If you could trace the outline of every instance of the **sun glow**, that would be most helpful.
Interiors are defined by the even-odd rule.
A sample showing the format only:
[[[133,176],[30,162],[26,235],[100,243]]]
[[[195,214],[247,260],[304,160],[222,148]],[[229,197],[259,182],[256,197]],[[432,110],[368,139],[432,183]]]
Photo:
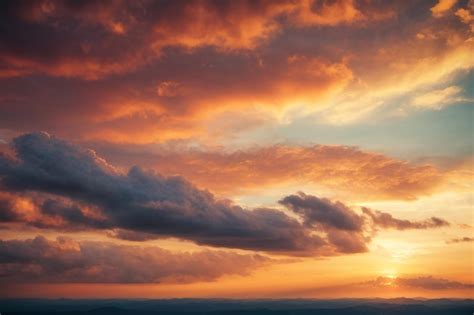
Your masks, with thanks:
[[[394,286],[396,285],[396,281],[398,277],[398,273],[397,270],[393,269],[386,269],[384,270],[383,270],[381,274],[382,274],[381,279],[383,279],[382,284],[385,286]]]

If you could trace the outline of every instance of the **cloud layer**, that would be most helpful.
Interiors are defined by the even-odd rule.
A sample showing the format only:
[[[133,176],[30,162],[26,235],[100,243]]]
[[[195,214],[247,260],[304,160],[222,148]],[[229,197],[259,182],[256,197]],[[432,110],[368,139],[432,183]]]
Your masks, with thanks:
[[[404,278],[402,277],[393,279],[385,277],[380,277],[375,280],[363,283],[363,284],[382,288],[389,286],[398,286],[414,288],[418,288],[428,290],[452,290],[450,289],[459,290],[466,290],[464,289],[470,290],[474,289],[474,284],[470,283],[467,283],[429,276],[421,276],[417,277]]]
[[[442,17],[434,18],[430,9],[435,5],[423,1],[393,2],[339,0],[335,1],[216,1],[202,0],[181,2],[165,1],[84,1],[40,0],[2,3],[0,21],[0,122],[3,128],[22,132],[44,130],[69,138],[96,139],[117,142],[158,142],[174,139],[204,139],[215,142],[217,136],[206,128],[224,112],[233,117],[237,113],[246,112],[265,116],[265,121],[279,124],[303,115],[315,115],[324,122],[338,124],[362,120],[371,121],[374,113],[393,116],[393,106],[398,115],[424,109],[440,109],[452,104],[472,101],[463,89],[452,82],[459,75],[464,75],[473,68],[472,47],[472,1],[452,4],[450,8],[441,10]],[[227,119],[220,125],[227,138],[236,131],[227,126],[232,125],[233,119]],[[433,104],[440,97],[443,103]],[[247,119],[248,130],[252,119]]]
[[[319,247],[325,243],[318,237],[312,236],[295,220],[278,211],[269,209],[257,209],[249,211],[225,201],[215,200],[213,195],[205,191],[197,189],[181,177],[165,178],[157,174],[147,173],[137,167],[132,168],[127,174],[120,174],[91,151],[83,150],[43,133],[22,136],[14,140],[18,161],[0,159],[0,172],[4,187],[12,191],[26,191],[30,190],[53,194],[69,198],[77,202],[99,207],[102,215],[106,217],[108,226],[153,233],[163,236],[172,236],[190,239],[202,244],[221,246],[282,251],[304,251]],[[55,209],[56,204],[46,201],[41,210],[54,214],[57,210],[65,220],[72,210],[67,211]],[[77,213],[74,219],[83,218]]]
[[[68,230],[86,229],[105,230],[119,238],[140,241],[161,237],[175,237],[193,241],[198,244],[301,255],[332,255],[367,251],[367,244],[371,239],[364,234],[374,228],[363,216],[343,204],[301,193],[283,198],[280,203],[296,215],[290,216],[279,210],[267,208],[245,209],[227,200],[218,200],[209,192],[198,189],[181,177],[165,177],[133,167],[125,174],[121,173],[91,150],[86,150],[43,133],[25,134],[13,140],[14,157],[2,156],[0,160],[0,176],[2,188],[5,192],[0,196],[2,221],[12,224],[23,222],[35,227]],[[438,219],[420,223],[397,219],[377,212],[395,222],[402,222],[408,228],[429,228],[447,225],[445,221]],[[372,223],[383,228],[392,227],[375,218]]]
[[[21,240],[0,240],[0,281],[6,283],[18,282],[67,283],[158,283],[162,282],[183,283],[201,281],[212,281],[224,275],[245,275],[257,268],[269,264],[271,259],[258,255],[244,255],[231,252],[217,251],[205,251],[189,253],[175,253],[156,247],[125,246],[101,242],[79,242],[69,238],[59,237],[55,240],[49,240],[42,236],[38,236],[33,239]]]
[[[0,61],[3,67],[1,76],[17,76],[40,72],[55,76],[78,77],[89,79],[96,79],[107,75],[127,72],[158,58],[166,47],[181,47],[187,49],[209,46],[225,51],[252,49],[280,31],[283,24],[299,27],[346,24],[382,19],[383,15],[377,14],[377,8],[370,6],[368,2],[358,3],[351,0],[325,1],[320,3],[313,1],[210,1],[204,0],[180,2],[168,1],[140,1],[136,2],[116,1],[112,3],[101,1],[34,1],[2,3],[2,22],[0,26],[4,31],[0,40],[3,44],[0,53]],[[15,33],[6,32],[7,28],[15,29]]]
[[[177,174],[189,179],[194,183],[217,193],[232,194],[254,189],[273,187],[293,181],[336,190],[361,199],[414,199],[419,196],[429,194],[442,182],[444,173],[432,165],[411,163],[354,147],[338,145],[317,145],[311,146],[279,145],[238,150],[229,152],[216,150],[170,149],[165,146],[123,146],[98,144],[97,149],[120,165],[126,166],[134,163],[154,169],[163,174],[172,175]]]

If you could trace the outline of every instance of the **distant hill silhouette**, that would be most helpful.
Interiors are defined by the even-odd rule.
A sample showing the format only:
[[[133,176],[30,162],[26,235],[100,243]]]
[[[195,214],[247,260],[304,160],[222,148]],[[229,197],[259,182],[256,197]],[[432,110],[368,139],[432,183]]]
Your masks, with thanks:
[[[350,299],[328,300],[213,300],[187,299],[155,300],[68,300],[64,299],[56,300],[27,299],[23,300],[0,300],[0,311],[2,315],[30,315],[34,314],[73,315],[120,315],[124,314],[155,315],[271,315],[307,315],[311,314],[326,315],[388,315],[395,314],[418,315],[472,315],[474,311],[474,300],[459,300],[443,299],[429,300],[400,298],[402,299]]]

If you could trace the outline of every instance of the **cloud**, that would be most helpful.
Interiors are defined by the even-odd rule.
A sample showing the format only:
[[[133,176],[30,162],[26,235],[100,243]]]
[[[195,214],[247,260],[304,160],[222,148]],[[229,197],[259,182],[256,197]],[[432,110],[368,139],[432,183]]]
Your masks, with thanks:
[[[399,277],[395,278],[383,277],[379,277],[373,280],[358,283],[356,284],[351,284],[356,287],[370,287],[382,289],[392,289],[396,287],[421,289],[433,291],[446,290],[470,290],[474,288],[474,284],[445,279],[432,276],[422,276],[410,277]]]
[[[446,11],[450,10],[457,2],[457,0],[439,0],[437,4],[430,9],[434,17],[440,17],[444,15]]]
[[[397,278],[395,282],[399,285],[404,286],[424,289],[429,290],[438,290],[461,289],[470,289],[470,290],[474,289],[474,284],[470,283],[466,283],[444,279],[432,277],[433,276],[421,276],[423,277],[411,278]]]
[[[146,233],[151,233],[167,237],[171,236],[192,240],[200,244],[258,250],[289,252],[312,252],[325,245],[325,241],[301,225],[298,221],[287,216],[282,212],[271,209],[255,209],[251,211],[232,204],[225,200],[217,200],[209,192],[198,189],[180,177],[165,178],[157,174],[147,173],[137,167],[133,167],[126,175],[120,174],[92,151],[81,149],[43,133],[22,135],[13,141],[17,156],[17,162],[4,158],[0,159],[0,175],[4,189],[16,192],[34,191],[61,196],[99,209],[101,217],[106,218],[107,225],[99,221],[85,217],[81,210],[75,207],[66,207],[56,202],[47,201],[43,203],[41,211],[43,215],[53,216],[74,224],[86,223],[96,228],[112,227]]]
[[[0,52],[1,75],[6,76],[26,75],[39,72],[54,76],[76,77],[93,80],[106,76],[128,72],[159,58],[166,47],[180,47],[188,49],[210,46],[222,51],[252,50],[282,30],[284,21],[294,27],[349,24],[353,22],[379,20],[386,16],[377,13],[378,9],[364,2],[362,8],[358,8],[355,2],[350,0],[326,1],[221,1],[217,2],[204,0],[180,2],[167,1],[141,2],[116,1],[112,2],[68,1],[39,1],[3,3],[0,28],[14,30],[14,32],[2,33],[0,40],[4,43]]]
[[[245,209],[227,200],[218,200],[210,192],[198,189],[182,177],[165,177],[133,166],[126,174],[119,171],[91,150],[83,149],[44,133],[34,133],[20,136],[13,140],[13,147],[16,154],[15,158],[0,157],[0,177],[2,188],[8,195],[3,199],[18,200],[5,203],[1,218],[7,222],[22,222],[35,227],[68,231],[85,229],[104,230],[111,236],[127,240],[142,241],[163,237],[175,237],[192,241],[202,245],[264,251],[294,255],[326,256],[367,251],[367,244],[371,238],[364,235],[367,229],[370,233],[371,226],[366,226],[364,218],[342,203],[301,193],[283,198],[279,203],[296,214],[297,219],[280,210],[268,208]],[[385,228],[429,228],[447,225],[446,221],[436,218],[421,222],[394,219],[390,215],[365,209],[363,213],[370,215],[375,225]],[[26,203],[26,212],[15,204]]]
[[[471,33],[472,32],[474,32],[474,2],[473,0],[469,0],[465,8],[459,8],[455,13],[455,14],[463,24],[469,25]]]
[[[218,194],[237,194],[260,189],[268,189],[283,183],[301,183],[333,189],[357,199],[414,199],[422,195],[430,194],[443,180],[443,173],[434,166],[425,164],[413,164],[377,153],[362,150],[356,147],[333,145],[298,146],[294,145],[278,145],[243,149],[236,151],[187,149],[187,148],[159,146],[143,146],[135,145],[123,146],[100,144],[95,147],[115,163],[127,168],[133,164],[144,165],[163,174],[172,175],[179,174],[201,187],[205,187]]]
[[[461,238],[457,238],[451,239],[445,242],[448,244],[462,243],[467,242],[473,242],[474,240],[474,238],[472,237],[463,237]]]
[[[60,219],[60,225],[66,223],[68,229],[72,229],[76,228],[80,229],[85,227],[102,229],[110,226],[110,223],[106,222],[104,218],[94,217],[92,213],[87,213],[84,206],[82,208],[75,204],[68,204],[60,200],[52,199],[47,199],[40,205],[40,210],[43,215],[50,219]],[[55,227],[49,222],[43,222],[39,221],[34,224],[36,226],[41,228],[43,224],[46,227]]]
[[[362,207],[363,212],[371,218],[375,226],[383,228],[392,228],[400,230],[413,229],[424,229],[445,227],[451,225],[445,220],[437,217],[433,217],[429,219],[422,221],[415,221],[405,220],[394,218],[391,214],[378,211],[374,211],[364,207]]]
[[[349,208],[340,202],[332,202],[326,198],[320,199],[320,198],[302,193],[297,194],[299,195],[290,195],[279,201],[279,203],[285,206],[303,217],[305,224],[309,226],[322,225],[327,228],[333,228],[350,231],[359,231],[362,229],[363,219],[357,215]]]
[[[303,297],[313,298],[318,297],[325,297],[332,298],[335,296],[348,296],[364,298],[368,296],[390,298],[409,295],[414,296],[426,296],[429,290],[429,296],[434,297],[446,297],[446,293],[455,291],[459,292],[464,291],[468,294],[474,287],[473,283],[447,279],[429,275],[413,275],[415,276],[397,277],[379,277],[361,282],[327,286],[308,288],[287,290],[282,292],[280,296]]]
[[[51,198],[51,196],[31,196],[19,194],[2,193],[0,196],[0,223],[26,223],[31,226],[39,228],[65,230],[70,231],[88,229],[92,228],[103,229],[107,228],[111,225],[93,209],[85,205],[79,205],[67,200],[66,198]]]
[[[156,247],[145,247],[117,245],[112,243],[83,241],[79,242],[69,238],[59,237],[55,240],[49,240],[42,236],[38,236],[33,239],[19,240],[0,240],[0,281],[6,283],[18,282],[77,283],[159,283],[163,282],[184,283],[203,281],[212,281],[224,275],[246,275],[258,268],[269,264],[273,261],[265,256],[257,255],[246,255],[222,251],[208,251],[175,253]]]
[[[363,227],[364,219],[342,203],[338,201],[334,202],[324,198],[323,199],[302,193],[296,195],[289,195],[278,202],[302,217],[304,225],[314,228],[315,227],[327,231],[327,235],[329,242],[335,246],[340,252],[347,253],[353,253],[364,252],[368,250],[366,245],[371,239],[363,235]]]
[[[462,101],[468,101],[468,99],[461,97],[460,94],[463,90],[456,86],[451,86],[446,88],[432,91],[419,95],[414,98],[411,105],[418,108],[427,109],[440,110],[445,107]]]
[[[161,142],[172,139],[195,139],[223,144],[236,133],[229,118],[221,124],[219,140],[207,127],[227,113],[231,117],[243,112],[267,117],[266,122],[282,126],[302,115],[316,115],[316,119],[335,124],[371,119],[403,103],[400,98],[411,98],[420,91],[433,90],[441,80],[450,85],[454,76],[472,67],[471,42],[464,26],[454,14],[448,22],[426,16],[430,3],[408,2],[348,1],[173,1],[144,2],[37,1],[4,3],[1,12],[0,76],[4,78],[0,87],[0,124],[5,128],[22,132],[44,130],[67,138],[135,143]],[[401,26],[398,19],[388,19],[396,14],[410,17]],[[384,29],[372,22],[384,19]],[[32,81],[30,75],[41,79]],[[360,48],[361,40],[367,44]],[[420,33],[424,39],[415,38]]]
[[[330,230],[327,235],[328,239],[337,249],[340,252],[348,254],[349,253],[360,253],[368,251],[367,245],[370,241],[370,237],[364,236],[364,233],[359,233],[346,231],[334,230]]]

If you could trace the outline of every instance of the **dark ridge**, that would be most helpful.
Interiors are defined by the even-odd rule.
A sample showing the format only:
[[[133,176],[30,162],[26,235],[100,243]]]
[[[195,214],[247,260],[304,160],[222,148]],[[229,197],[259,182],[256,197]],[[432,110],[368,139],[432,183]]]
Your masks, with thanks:
[[[346,299],[324,300],[266,300],[180,299],[158,300],[79,300],[61,299],[57,300],[23,299],[0,300],[0,314],[5,315],[29,315],[36,314],[41,315],[45,314],[62,315],[116,315],[129,314],[152,315],[241,315],[306,315],[313,314],[324,315],[328,314],[341,315],[382,315],[402,314],[411,315],[472,315],[474,311],[474,299],[413,299],[399,298],[397,299]]]

